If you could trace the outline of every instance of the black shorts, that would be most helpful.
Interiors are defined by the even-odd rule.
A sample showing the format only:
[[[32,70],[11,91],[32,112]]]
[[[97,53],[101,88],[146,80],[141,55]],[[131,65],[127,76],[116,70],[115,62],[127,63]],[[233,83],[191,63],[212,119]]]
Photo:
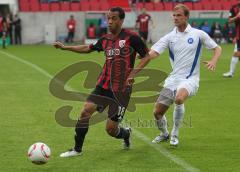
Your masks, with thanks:
[[[143,32],[139,31],[139,35],[145,40],[147,40],[148,36],[148,32]]]
[[[108,114],[108,118],[109,118],[113,121],[117,122],[121,122],[121,121],[123,118],[129,102],[131,94],[131,88],[128,89],[124,92],[113,92],[110,90],[103,89],[102,87],[98,86],[96,86],[96,87],[92,92],[86,100],[94,103],[97,104],[97,111],[101,113],[102,112],[103,112],[105,108],[109,106]]]
[[[240,51],[240,39],[237,39],[236,41],[237,47],[237,51]]]

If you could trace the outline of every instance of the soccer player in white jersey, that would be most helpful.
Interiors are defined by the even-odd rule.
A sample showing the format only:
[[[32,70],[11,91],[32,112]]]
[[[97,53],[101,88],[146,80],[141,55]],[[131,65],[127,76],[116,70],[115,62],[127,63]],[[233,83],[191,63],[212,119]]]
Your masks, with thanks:
[[[206,33],[200,30],[193,28],[188,24],[189,14],[189,8],[182,4],[179,4],[174,7],[173,14],[173,20],[176,27],[169,33],[167,34],[151,47],[150,54],[152,59],[159,56],[167,47],[169,50],[171,66],[172,66],[172,71],[168,77],[165,81],[164,88],[161,90],[160,95],[155,105],[154,114],[158,127],[161,132],[152,142],[157,143],[168,140],[169,138],[169,133],[167,127],[167,121],[165,115],[164,115],[168,109],[170,105],[175,104],[173,115],[173,127],[171,133],[170,145],[174,146],[178,145],[179,141],[178,137],[179,135],[179,128],[182,120],[184,116],[184,103],[188,97],[195,95],[198,89],[199,85],[200,61],[201,52],[203,43],[207,49],[212,49],[213,53],[212,57],[210,61],[204,61],[204,63],[209,70],[214,71],[216,67],[216,64],[221,54],[221,47],[216,44]]]

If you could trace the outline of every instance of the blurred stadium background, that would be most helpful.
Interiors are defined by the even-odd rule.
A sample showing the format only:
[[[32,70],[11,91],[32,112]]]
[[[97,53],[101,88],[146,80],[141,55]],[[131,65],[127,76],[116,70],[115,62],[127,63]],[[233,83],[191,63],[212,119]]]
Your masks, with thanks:
[[[234,37],[233,29],[231,27],[235,27],[230,25],[230,29],[225,25],[227,20],[230,7],[238,1],[236,0],[173,0],[173,2],[156,0],[151,1],[149,0],[0,0],[0,8],[2,16],[8,17],[10,21],[14,19],[14,14],[18,13],[22,23],[22,43],[26,44],[49,43],[55,41],[56,39],[61,40],[67,36],[67,31],[66,22],[70,15],[74,15],[77,22],[74,41],[85,41],[87,38],[87,28],[92,22],[96,28],[96,37],[99,36],[99,20],[103,14],[112,6],[120,6],[124,8],[127,13],[124,25],[125,28],[134,28],[135,24],[136,18],[142,8],[146,9],[148,13],[152,16],[155,26],[154,28],[150,26],[149,40],[154,42],[172,28],[171,15],[171,10],[176,3],[181,2],[187,5],[192,10],[190,24],[195,20],[197,27],[201,27],[206,20],[210,28],[216,22],[220,23],[221,27],[222,35],[225,39],[230,36]]]

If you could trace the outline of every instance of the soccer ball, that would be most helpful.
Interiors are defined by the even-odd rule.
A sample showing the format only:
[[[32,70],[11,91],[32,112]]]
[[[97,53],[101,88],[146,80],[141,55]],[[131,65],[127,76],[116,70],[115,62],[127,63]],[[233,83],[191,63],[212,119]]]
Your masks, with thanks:
[[[49,159],[51,154],[51,150],[50,149],[46,144],[39,142],[38,143],[34,143],[33,146],[32,144],[28,150],[28,158],[31,162],[35,164],[40,165],[47,163]]]

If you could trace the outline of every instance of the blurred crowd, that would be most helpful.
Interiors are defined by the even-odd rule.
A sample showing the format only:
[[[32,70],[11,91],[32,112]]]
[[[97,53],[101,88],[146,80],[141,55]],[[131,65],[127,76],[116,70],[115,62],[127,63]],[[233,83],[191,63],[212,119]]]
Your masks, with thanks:
[[[21,24],[21,20],[17,14],[13,16],[14,15],[10,14],[4,15],[0,14],[0,27],[1,39],[9,39],[9,44],[22,44],[22,39],[21,32],[22,28]]]
[[[233,42],[234,39],[236,34],[235,32],[235,28],[234,24],[230,24],[227,22],[222,26],[217,22],[215,22],[210,26],[208,22],[209,21],[205,21],[199,25],[197,25],[197,23],[193,21],[192,24],[191,22],[192,27],[202,30],[212,37],[216,42],[221,43],[228,43]]]

